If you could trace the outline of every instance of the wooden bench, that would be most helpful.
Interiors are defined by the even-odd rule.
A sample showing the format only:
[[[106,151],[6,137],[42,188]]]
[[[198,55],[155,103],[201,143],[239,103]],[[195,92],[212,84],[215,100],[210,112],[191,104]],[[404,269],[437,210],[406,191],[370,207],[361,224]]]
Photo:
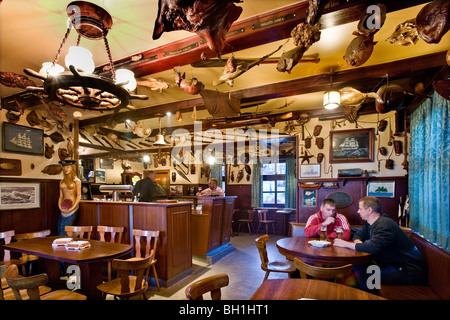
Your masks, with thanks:
[[[427,263],[428,267],[428,285],[418,286],[419,285],[404,286],[382,285],[379,294],[383,297],[392,300],[450,300],[450,253],[429,242],[419,235],[411,232],[410,238],[418,249]]]

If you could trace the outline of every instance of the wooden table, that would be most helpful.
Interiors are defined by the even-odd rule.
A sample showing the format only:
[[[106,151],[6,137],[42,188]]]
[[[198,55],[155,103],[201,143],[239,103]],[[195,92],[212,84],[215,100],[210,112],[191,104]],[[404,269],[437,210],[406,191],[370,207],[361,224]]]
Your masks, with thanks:
[[[291,278],[287,279],[271,279],[265,280],[252,296],[249,300],[297,300],[302,298],[324,300],[385,300],[385,299],[376,295],[357,289],[348,286],[322,280],[304,279],[298,279]]]
[[[371,254],[357,251],[346,248],[336,247],[333,244],[333,239],[328,239],[326,240],[332,243],[329,246],[321,248],[314,247],[307,241],[314,240],[318,240],[317,238],[297,237],[292,237],[288,238],[284,238],[277,241],[276,245],[280,253],[284,255],[291,260],[296,257],[305,262],[321,265],[334,266],[339,266],[349,264],[360,265],[369,264],[372,258]]]
[[[63,247],[52,247],[53,240],[63,236],[51,236],[53,237],[38,238],[11,243],[3,247],[14,252],[30,254],[37,256],[41,259],[45,265],[45,269],[49,279],[48,284],[51,288],[56,288],[60,287],[60,262],[65,262],[69,264],[75,264],[80,267],[81,275],[81,293],[85,294],[89,299],[102,299],[101,292],[95,287],[102,282],[102,268],[105,264],[105,261],[120,257],[132,251],[132,245],[106,242],[95,240],[88,240],[92,247],[78,251],[73,251],[67,250]]]

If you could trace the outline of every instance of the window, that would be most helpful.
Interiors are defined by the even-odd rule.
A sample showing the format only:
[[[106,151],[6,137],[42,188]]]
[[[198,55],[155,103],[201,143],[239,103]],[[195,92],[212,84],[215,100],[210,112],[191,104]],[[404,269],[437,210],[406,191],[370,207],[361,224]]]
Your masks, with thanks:
[[[271,206],[275,205],[279,207],[284,207],[285,201],[286,179],[286,164],[283,160],[283,162],[276,163],[262,164],[262,170],[263,184],[262,188],[263,196],[262,198],[263,206]]]

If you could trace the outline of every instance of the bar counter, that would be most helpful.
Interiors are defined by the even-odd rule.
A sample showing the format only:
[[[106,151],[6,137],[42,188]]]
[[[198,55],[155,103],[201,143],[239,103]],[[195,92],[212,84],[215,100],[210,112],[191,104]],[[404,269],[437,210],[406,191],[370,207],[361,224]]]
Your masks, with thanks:
[[[158,247],[156,255],[157,261],[156,266],[158,277],[162,286],[169,286],[190,273],[192,266],[192,247],[191,224],[191,203],[187,202],[167,203],[126,202],[106,201],[81,201],[80,206],[80,214],[78,220],[77,225],[87,225],[94,226],[93,239],[98,239],[95,227],[101,225],[123,227],[125,228],[122,240],[122,243],[126,243],[133,244],[133,229],[154,230],[160,232]]]
[[[193,211],[192,216],[192,254],[207,259],[211,255],[214,250],[226,249],[230,240],[233,215],[236,196],[223,196],[221,197],[198,197],[198,199],[202,204],[202,209]]]

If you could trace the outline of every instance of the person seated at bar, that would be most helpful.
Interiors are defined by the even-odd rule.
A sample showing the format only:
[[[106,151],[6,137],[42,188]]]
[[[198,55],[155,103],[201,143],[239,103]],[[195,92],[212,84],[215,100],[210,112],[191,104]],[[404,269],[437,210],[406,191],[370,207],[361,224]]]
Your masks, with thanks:
[[[336,232],[337,230],[339,234],[342,230],[342,238],[345,240],[349,240],[351,236],[351,231],[350,226],[345,216],[341,214],[336,212],[336,204],[334,200],[326,198],[328,199],[324,199],[320,207],[320,211],[310,216],[306,224],[304,231],[306,237],[313,237],[318,236],[320,229],[324,226],[327,230],[327,238],[337,238]]]
[[[217,186],[218,183],[216,179],[214,178],[210,179],[208,186],[210,187],[206,189],[201,191],[197,192],[196,196],[210,196],[214,195],[223,196],[224,194],[224,193],[223,189]]]
[[[151,169],[147,174],[147,176],[137,182],[133,190],[133,196],[137,198],[138,202],[150,202],[155,201],[155,199],[166,194],[165,190],[161,186],[155,182],[156,174]]]
[[[359,202],[359,208],[358,212],[365,223],[362,228],[355,233],[352,241],[347,241],[340,239],[334,239],[334,246],[343,247],[372,254],[374,257],[373,261],[380,269],[380,284],[403,285],[419,285],[426,284],[427,274],[427,267],[423,258],[418,250],[405,232],[399,227],[395,221],[386,215],[381,213],[381,203],[379,199],[371,196],[363,197]],[[373,272],[367,273],[367,266],[354,266],[354,270],[361,290],[369,291],[367,282],[369,277]]]

